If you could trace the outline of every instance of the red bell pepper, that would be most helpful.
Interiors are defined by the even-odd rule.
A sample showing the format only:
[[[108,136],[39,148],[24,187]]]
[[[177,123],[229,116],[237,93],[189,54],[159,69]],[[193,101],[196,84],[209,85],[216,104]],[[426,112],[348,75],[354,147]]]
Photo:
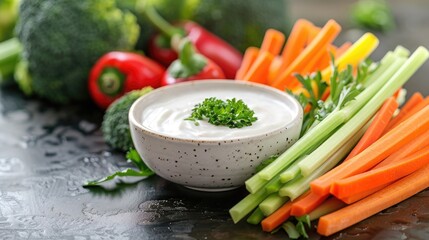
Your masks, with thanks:
[[[156,61],[162,65],[166,67],[168,67],[172,62],[178,58],[178,55],[176,51],[170,47],[170,38],[167,36],[157,33],[159,34],[154,34],[149,40],[148,45],[148,49],[147,53],[150,57],[152,59]]]
[[[196,23],[195,22],[187,21],[181,24],[177,27],[172,25],[160,16],[153,7],[147,4],[142,7],[143,12],[147,17],[151,23],[155,25],[161,32],[171,38],[178,36],[182,37],[187,37],[194,45],[200,53],[217,64],[223,71],[227,79],[234,79],[235,75],[241,64],[242,58],[243,57],[241,53],[229,44],[217,36]]]
[[[220,67],[212,61],[204,56],[196,52],[194,47],[190,40],[186,38],[181,40],[180,47],[179,59],[175,60],[169,67],[165,72],[161,84],[163,86],[177,83],[192,80],[215,79],[224,79],[225,75]]]
[[[140,89],[144,87],[150,86],[154,88],[160,87],[161,83],[161,79],[165,71],[163,67],[154,61],[139,54],[127,52],[109,52],[100,58],[95,64],[90,72],[88,85],[90,94],[95,103],[100,107],[104,109],[106,108],[115,100],[131,90]]]

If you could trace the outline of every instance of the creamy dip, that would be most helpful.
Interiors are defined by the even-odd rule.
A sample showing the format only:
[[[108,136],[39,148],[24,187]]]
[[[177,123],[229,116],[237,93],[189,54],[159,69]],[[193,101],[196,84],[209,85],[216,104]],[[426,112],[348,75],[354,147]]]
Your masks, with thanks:
[[[286,126],[296,117],[298,111],[297,107],[280,94],[245,85],[231,88],[225,88],[225,84],[223,87],[210,87],[198,89],[194,91],[179,91],[164,95],[145,108],[142,114],[142,125],[147,128],[155,132],[172,137],[180,138],[206,140],[218,140],[243,138],[267,133]],[[193,121],[183,120],[189,116],[196,104],[202,103],[205,99],[210,97],[215,97],[223,100],[235,98],[244,102],[255,114],[258,119],[250,126],[246,126],[242,128],[230,128],[226,126],[216,126],[209,123],[205,120],[198,120],[199,124],[198,127]]]

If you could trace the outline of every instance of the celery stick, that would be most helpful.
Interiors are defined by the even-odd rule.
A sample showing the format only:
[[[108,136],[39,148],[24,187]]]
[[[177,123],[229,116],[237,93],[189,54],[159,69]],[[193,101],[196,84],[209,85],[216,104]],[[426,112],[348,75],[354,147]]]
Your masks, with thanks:
[[[304,176],[300,176],[297,181],[293,181],[293,183],[288,183],[283,186],[279,191],[279,196],[286,196],[293,200],[301,195],[310,188],[310,182],[319,177],[331,169],[335,166],[349,153],[359,140],[365,132],[369,125],[369,122],[356,133],[356,134],[352,136],[350,140],[346,142],[341,146],[339,150],[330,156],[328,160],[325,162],[316,170],[310,175],[305,177]]]
[[[297,177],[300,173],[300,169],[298,163],[305,159],[305,156],[302,156],[297,160],[289,167],[284,171],[281,173],[280,178],[282,183],[286,183],[291,180]]]
[[[263,201],[259,204],[259,208],[265,216],[269,216],[270,215],[279,208],[287,201],[290,199],[287,197],[280,196],[276,193],[272,193]]]
[[[247,218],[247,222],[251,224],[256,225],[260,223],[264,218],[265,217],[263,213],[260,208],[256,208],[251,215]]]
[[[256,175],[254,175],[254,176],[245,181],[245,185],[248,192],[250,193],[254,193],[258,191],[260,189],[269,182],[268,181],[268,180],[263,179],[259,177]]]
[[[399,45],[395,48],[394,53],[398,56],[405,57],[409,57],[410,53],[410,51],[406,48],[400,45]]]
[[[423,47],[419,47],[410,57],[405,63],[393,64],[392,66],[401,66],[383,87],[383,88],[374,95],[361,111],[360,111],[349,121],[335,133],[317,149],[311,153],[308,157],[299,164],[302,176],[307,176],[325,161],[329,155],[336,151],[336,149],[356,132],[363,124],[365,122],[369,120],[379,108],[385,100],[389,97],[406,82],[429,57],[429,53],[427,49]],[[377,84],[374,83],[372,86]]]
[[[345,206],[346,206],[346,204],[340,200],[334,197],[331,197],[324,202],[308,214],[311,222],[312,221],[315,220],[325,215],[335,211]]]
[[[265,187],[266,191],[271,194],[272,193],[278,192],[278,191],[283,185],[283,184],[280,180],[280,175],[276,175],[271,181],[270,179],[270,183],[268,183]]]
[[[321,140],[332,133],[337,127],[347,121],[351,117],[381,88],[380,84],[372,84],[356,97],[357,98],[341,110],[335,110],[316,126],[310,130],[286,151],[268,166],[252,177],[253,178],[271,179],[272,178],[309,149],[311,148]],[[384,60],[396,57],[392,54],[386,54],[382,61],[381,66],[372,74],[380,74],[377,72],[383,71]],[[372,79],[372,76],[368,77]]]
[[[229,210],[229,212],[232,218],[234,223],[236,223],[246,216],[249,213],[263,201],[269,195],[265,189],[260,189],[262,190],[255,192],[257,193],[249,194]]]

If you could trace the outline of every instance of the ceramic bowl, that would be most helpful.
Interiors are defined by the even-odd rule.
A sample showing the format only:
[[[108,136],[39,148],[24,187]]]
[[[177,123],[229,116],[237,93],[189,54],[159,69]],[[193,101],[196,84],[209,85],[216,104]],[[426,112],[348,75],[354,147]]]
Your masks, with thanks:
[[[151,169],[159,176],[170,181],[193,189],[205,191],[223,191],[239,187],[250,177],[255,173],[255,169],[262,161],[275,154],[282,153],[298,139],[302,123],[303,112],[298,102],[288,94],[264,85],[241,81],[225,80],[205,80],[182,83],[156,89],[135,101],[129,112],[129,118],[131,133],[134,145],[146,164]],[[256,110],[255,114],[258,118],[253,127],[254,131],[244,130],[247,134],[220,134],[207,137],[195,136],[177,136],[169,131],[160,131],[143,121],[152,115],[143,116],[147,110],[155,105],[163,107],[163,102],[176,101],[178,105],[187,105],[188,98],[194,93],[201,93],[205,96],[207,91],[207,97],[219,97],[215,94],[221,94],[220,98],[232,98],[242,93],[249,94],[259,102],[259,98],[267,101],[263,107],[273,110],[269,116],[259,116]],[[270,126],[271,122],[275,120],[275,115],[287,111],[287,117],[281,119],[280,124]],[[267,126],[262,130],[258,129],[257,121],[262,121]],[[194,98],[188,101],[193,107],[197,103]],[[282,104],[282,109],[275,109],[275,103]],[[194,126],[198,130],[204,130],[204,126]],[[196,124],[183,122],[183,124]]]

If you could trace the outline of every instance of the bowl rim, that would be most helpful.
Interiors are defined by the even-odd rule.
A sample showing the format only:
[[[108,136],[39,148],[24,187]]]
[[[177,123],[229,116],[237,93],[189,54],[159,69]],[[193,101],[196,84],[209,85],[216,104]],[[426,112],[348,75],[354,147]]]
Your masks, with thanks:
[[[297,100],[291,95],[287,93],[266,85],[258,83],[237,80],[223,79],[208,79],[206,80],[193,80],[165,86],[155,89],[137,99],[132,105],[128,113],[128,116],[130,127],[137,127],[142,131],[152,136],[173,141],[186,142],[193,143],[216,144],[220,142],[225,143],[223,144],[262,138],[270,136],[286,128],[287,130],[292,125],[303,116],[303,109]],[[250,136],[226,139],[196,139],[181,137],[176,137],[153,131],[136,120],[134,112],[136,111],[138,105],[151,95],[159,94],[165,91],[169,91],[173,88],[199,85],[203,85],[206,84],[241,84],[263,89],[270,92],[280,95],[292,103],[297,109],[296,113],[288,123],[280,127],[267,132],[263,132]]]

